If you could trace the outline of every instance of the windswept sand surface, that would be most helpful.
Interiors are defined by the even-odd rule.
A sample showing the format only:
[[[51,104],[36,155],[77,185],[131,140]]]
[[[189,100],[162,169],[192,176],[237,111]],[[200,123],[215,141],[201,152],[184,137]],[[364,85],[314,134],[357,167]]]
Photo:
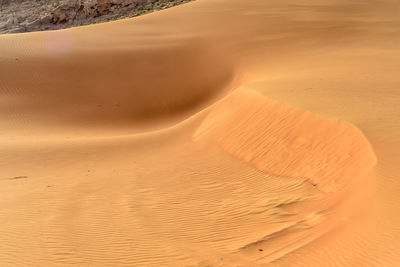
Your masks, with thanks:
[[[199,0],[182,6],[137,18],[59,31],[0,36],[0,266],[371,266],[399,266],[400,260],[400,82],[400,2],[386,0],[292,0]]]

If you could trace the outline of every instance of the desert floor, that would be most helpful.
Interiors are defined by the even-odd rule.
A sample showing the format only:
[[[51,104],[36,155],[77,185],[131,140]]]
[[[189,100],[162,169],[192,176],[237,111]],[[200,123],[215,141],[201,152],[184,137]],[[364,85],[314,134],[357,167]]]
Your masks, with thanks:
[[[57,31],[0,35],[0,266],[360,266],[400,266],[400,91],[400,2],[385,0],[268,0],[198,0],[181,6],[136,18]]]

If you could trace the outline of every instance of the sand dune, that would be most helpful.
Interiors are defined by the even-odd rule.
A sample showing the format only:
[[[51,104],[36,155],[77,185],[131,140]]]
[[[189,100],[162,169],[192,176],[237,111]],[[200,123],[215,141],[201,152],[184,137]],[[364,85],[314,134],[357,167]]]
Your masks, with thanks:
[[[376,159],[371,147],[365,137],[352,125],[341,121],[331,120],[278,103],[273,102],[260,96],[247,93],[237,93],[224,99],[214,107],[195,135],[195,139],[199,139],[206,135],[211,135],[228,152],[249,163],[256,168],[271,174],[286,177],[305,179],[325,192],[335,192],[346,186],[353,180],[367,172],[375,165]]]
[[[400,2],[385,0],[320,1],[198,0],[185,5],[136,18],[52,32],[0,35],[0,266],[398,266],[400,259],[400,219],[398,215],[400,159],[400,101],[398,72],[400,59]]]

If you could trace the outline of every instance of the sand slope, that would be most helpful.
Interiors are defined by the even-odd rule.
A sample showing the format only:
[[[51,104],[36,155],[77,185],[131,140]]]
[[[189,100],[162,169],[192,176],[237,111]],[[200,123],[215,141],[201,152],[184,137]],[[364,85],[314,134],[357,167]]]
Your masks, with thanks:
[[[400,159],[400,79],[397,73],[400,68],[400,3],[395,1],[326,1],[199,0],[175,8],[136,18],[54,32],[0,35],[0,266],[397,266],[400,261],[400,219],[398,215]]]

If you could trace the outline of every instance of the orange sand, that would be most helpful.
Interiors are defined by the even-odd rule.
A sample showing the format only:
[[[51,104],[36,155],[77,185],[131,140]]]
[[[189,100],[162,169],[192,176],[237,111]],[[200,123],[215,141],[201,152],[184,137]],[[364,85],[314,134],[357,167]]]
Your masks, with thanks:
[[[400,171],[400,78],[400,2],[385,0],[305,0],[301,1],[255,0],[199,0],[178,7],[131,19],[52,32],[0,35],[0,266],[350,266],[400,266],[400,218],[398,210],[400,182],[397,178]]]

